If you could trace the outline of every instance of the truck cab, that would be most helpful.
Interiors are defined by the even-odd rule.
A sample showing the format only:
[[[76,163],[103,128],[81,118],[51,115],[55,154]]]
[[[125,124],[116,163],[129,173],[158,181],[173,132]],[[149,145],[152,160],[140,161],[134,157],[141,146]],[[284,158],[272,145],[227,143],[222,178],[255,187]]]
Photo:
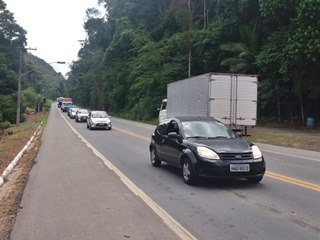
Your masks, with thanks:
[[[160,122],[164,119],[166,118],[166,111],[167,103],[167,99],[163,99],[159,110],[159,122]]]

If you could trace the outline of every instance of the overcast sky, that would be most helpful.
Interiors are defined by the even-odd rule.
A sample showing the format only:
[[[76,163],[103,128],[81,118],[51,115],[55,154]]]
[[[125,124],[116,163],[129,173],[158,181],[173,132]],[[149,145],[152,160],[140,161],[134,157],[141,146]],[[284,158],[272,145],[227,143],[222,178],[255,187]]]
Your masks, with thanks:
[[[85,15],[86,9],[94,7],[98,8],[97,1],[99,0],[3,0],[7,5],[7,9],[14,14],[14,17],[17,23],[27,31],[27,47],[38,49],[35,51],[28,51],[49,63],[59,61],[64,61],[68,63],[65,65],[55,64],[51,64],[57,72],[61,72],[64,76],[69,71],[68,64],[77,59],[77,53],[81,46],[78,40],[84,39],[86,35],[83,29],[86,13]]]

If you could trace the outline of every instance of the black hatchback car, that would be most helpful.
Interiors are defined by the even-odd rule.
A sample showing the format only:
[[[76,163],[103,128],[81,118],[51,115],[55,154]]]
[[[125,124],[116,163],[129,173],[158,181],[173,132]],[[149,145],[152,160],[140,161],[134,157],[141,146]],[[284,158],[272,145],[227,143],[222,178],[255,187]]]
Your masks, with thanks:
[[[154,167],[159,167],[162,161],[182,169],[182,173],[184,182],[190,185],[196,183],[198,179],[203,177],[224,178],[245,178],[248,182],[259,183],[263,178],[266,168],[265,160],[259,148],[255,145],[242,138],[235,132],[219,121],[208,117],[177,117],[166,119],[159,124],[152,135],[150,146],[149,145],[151,162]]]

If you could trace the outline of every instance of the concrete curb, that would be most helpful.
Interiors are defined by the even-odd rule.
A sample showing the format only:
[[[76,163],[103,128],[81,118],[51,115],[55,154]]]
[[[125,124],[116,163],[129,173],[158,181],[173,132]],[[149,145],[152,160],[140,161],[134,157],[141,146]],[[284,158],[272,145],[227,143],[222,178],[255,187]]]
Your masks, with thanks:
[[[16,156],[13,160],[4,171],[0,177],[0,186],[1,188],[4,184],[5,180],[13,170],[17,164],[19,160],[20,160],[24,153],[30,146],[34,139],[37,133],[42,125],[42,122],[40,122],[39,126],[38,126],[33,135],[27,143],[23,148]]]

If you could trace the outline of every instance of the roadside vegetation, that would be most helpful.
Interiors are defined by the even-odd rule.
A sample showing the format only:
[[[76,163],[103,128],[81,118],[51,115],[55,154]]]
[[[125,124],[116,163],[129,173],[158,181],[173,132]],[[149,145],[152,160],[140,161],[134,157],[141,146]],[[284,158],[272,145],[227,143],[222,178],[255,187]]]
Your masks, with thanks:
[[[136,1],[124,0],[101,0],[108,14],[102,17],[93,9],[87,11],[87,19],[84,26],[87,36],[79,53],[79,60],[73,64],[69,77],[70,83],[66,87],[66,91],[75,101],[90,108],[103,108],[113,114],[119,114],[126,118],[147,121],[157,116],[157,110],[162,98],[166,98],[166,83],[209,72],[227,72],[251,74],[257,74],[259,79],[258,108],[258,120],[275,119],[278,123],[291,122],[290,127],[305,126],[307,118],[312,117],[319,123],[320,107],[320,82],[318,77],[320,73],[320,33],[318,27],[320,12],[319,1],[313,0],[286,1],[274,0],[230,0],[226,1],[206,0],[162,0],[156,1],[140,0]]]
[[[314,118],[316,124],[320,122],[320,35],[319,27],[320,15],[320,2],[316,0],[228,0],[224,1],[210,0],[160,0],[156,1],[144,0],[99,0],[107,13],[103,15],[96,9],[88,9],[84,25],[84,29],[87,35],[78,54],[78,59],[71,64],[71,69],[66,82],[62,76],[51,74],[50,68],[41,60],[25,52],[23,73],[31,72],[23,76],[23,91],[27,90],[46,98],[55,99],[60,96],[71,97],[75,103],[86,108],[106,110],[112,115],[118,115],[130,119],[149,121],[156,118],[161,100],[166,97],[166,85],[171,82],[209,72],[226,72],[258,75],[259,82],[258,97],[258,121],[274,119],[279,123],[290,122],[290,127],[305,127],[307,118]],[[13,15],[7,9],[4,1],[0,0],[0,24],[5,27],[0,29],[0,121],[14,123],[15,118],[17,85],[19,62],[19,48],[26,46],[27,33],[14,19]],[[21,107],[22,114],[26,113],[27,105]]]
[[[320,151],[320,136],[318,130],[318,134],[313,134],[307,131],[295,132],[287,133],[289,132],[272,132],[257,130],[253,130],[249,132],[253,137],[251,141],[259,143],[264,143],[273,145],[278,146],[300,149],[315,151]]]

